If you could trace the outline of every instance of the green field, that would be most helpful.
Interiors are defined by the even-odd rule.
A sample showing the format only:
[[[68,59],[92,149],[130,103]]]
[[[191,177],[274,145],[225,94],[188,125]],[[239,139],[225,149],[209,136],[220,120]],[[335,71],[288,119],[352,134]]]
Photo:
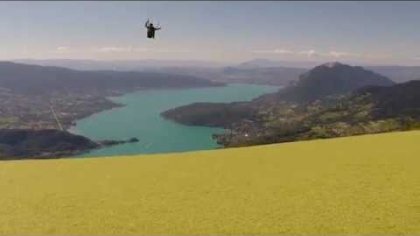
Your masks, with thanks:
[[[162,235],[255,234],[420,234],[420,131],[394,133],[243,148],[173,154],[131,157],[19,161],[0,162],[0,234],[31,235],[127,235],[132,234],[141,235],[158,234]]]

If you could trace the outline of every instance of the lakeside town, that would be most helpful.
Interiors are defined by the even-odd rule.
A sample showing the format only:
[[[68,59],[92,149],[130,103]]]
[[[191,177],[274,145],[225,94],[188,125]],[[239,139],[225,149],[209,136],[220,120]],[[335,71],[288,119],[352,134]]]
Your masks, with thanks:
[[[102,95],[97,95],[78,93],[58,93],[38,95],[17,94],[3,89],[0,92],[0,129],[31,129],[35,130],[46,129],[62,129],[66,130],[75,124],[76,120],[84,118],[101,111],[122,106],[113,102]]]

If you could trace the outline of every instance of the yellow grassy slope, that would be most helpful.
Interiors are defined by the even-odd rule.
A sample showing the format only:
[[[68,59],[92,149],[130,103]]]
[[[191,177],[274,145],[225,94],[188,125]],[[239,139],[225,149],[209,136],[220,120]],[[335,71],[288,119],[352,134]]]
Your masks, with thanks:
[[[324,234],[340,233],[373,234],[420,233],[420,131],[355,137],[223,150],[137,157],[23,161],[0,162],[0,234],[52,234],[56,235],[159,234]]]

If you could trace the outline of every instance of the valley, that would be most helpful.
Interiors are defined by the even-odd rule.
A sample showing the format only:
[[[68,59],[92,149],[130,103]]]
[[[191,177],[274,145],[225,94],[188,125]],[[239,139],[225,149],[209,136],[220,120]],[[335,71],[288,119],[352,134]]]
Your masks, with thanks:
[[[211,68],[206,69],[208,73],[202,73],[203,69],[173,69],[148,70],[140,72],[128,71],[81,71],[51,66],[41,66],[2,62],[0,66],[0,129],[19,129],[39,131],[48,129],[67,130],[97,142],[104,142],[95,148],[70,151],[69,155],[91,156],[166,152],[211,149],[221,147],[242,146],[354,135],[412,129],[419,127],[417,96],[419,90],[417,81],[398,84],[384,76],[359,66],[350,66],[336,62],[323,64],[307,71],[298,69],[257,67],[245,63],[236,67],[224,68],[223,72],[231,75],[223,79]],[[249,85],[235,83],[227,86],[222,81],[243,82]],[[33,152],[47,153],[51,156],[62,156],[58,152]],[[284,72],[289,73],[286,77],[275,78]],[[130,139],[139,139],[138,143],[126,142]],[[277,84],[277,86],[265,86],[261,84]],[[390,87],[389,91],[382,90],[381,87]],[[298,80],[292,79],[302,72]],[[279,84],[285,86],[277,92]],[[392,95],[384,97],[383,93]],[[162,136],[159,132],[168,133]]]

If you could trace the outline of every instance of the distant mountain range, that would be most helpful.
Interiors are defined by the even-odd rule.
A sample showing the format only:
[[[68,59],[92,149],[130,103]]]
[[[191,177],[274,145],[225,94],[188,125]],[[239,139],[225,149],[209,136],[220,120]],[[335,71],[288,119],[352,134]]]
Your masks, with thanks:
[[[126,71],[141,71],[145,70],[169,67],[197,67],[214,68],[227,66],[229,65],[225,63],[221,63],[210,61],[188,60],[154,60],[150,59],[146,60],[108,60],[110,61],[102,60],[89,60],[67,59],[46,59],[42,60],[32,59],[19,59],[12,62],[20,63],[36,65],[48,66],[52,66],[63,67],[76,70],[103,70]]]
[[[26,59],[22,60],[16,60],[13,62],[35,65],[62,67],[75,70],[90,71],[104,70],[125,72],[129,71],[163,73],[175,75],[185,75],[225,83],[248,83],[257,84],[280,85],[286,85],[297,78],[299,74],[303,73],[307,69],[291,67],[251,67],[232,65],[222,63],[202,61],[183,61],[155,60],[111,61],[81,60],[54,59],[48,60],[31,60]]]
[[[248,83],[257,84],[280,85],[285,86],[299,79],[299,75],[318,65],[320,62],[308,61],[286,61],[263,59],[260,58],[237,64],[220,63],[211,61],[175,60],[129,60],[111,61],[60,59],[42,60],[28,60],[30,59],[15,60],[15,62],[48,66],[56,66],[79,70],[102,70],[125,71],[144,71],[161,72],[173,74],[194,76],[205,79],[227,83]],[[420,66],[380,66],[360,65],[367,69],[383,75],[396,82],[403,82],[420,79]]]
[[[158,88],[181,87],[192,87],[217,86],[222,84],[192,76],[184,75],[175,75],[153,72],[139,72],[105,71],[81,71],[58,67],[21,64],[9,62],[0,62],[0,87],[12,90],[12,91],[28,93],[39,93],[55,91],[89,91],[94,90],[98,91],[119,90],[133,90],[143,88]]]

